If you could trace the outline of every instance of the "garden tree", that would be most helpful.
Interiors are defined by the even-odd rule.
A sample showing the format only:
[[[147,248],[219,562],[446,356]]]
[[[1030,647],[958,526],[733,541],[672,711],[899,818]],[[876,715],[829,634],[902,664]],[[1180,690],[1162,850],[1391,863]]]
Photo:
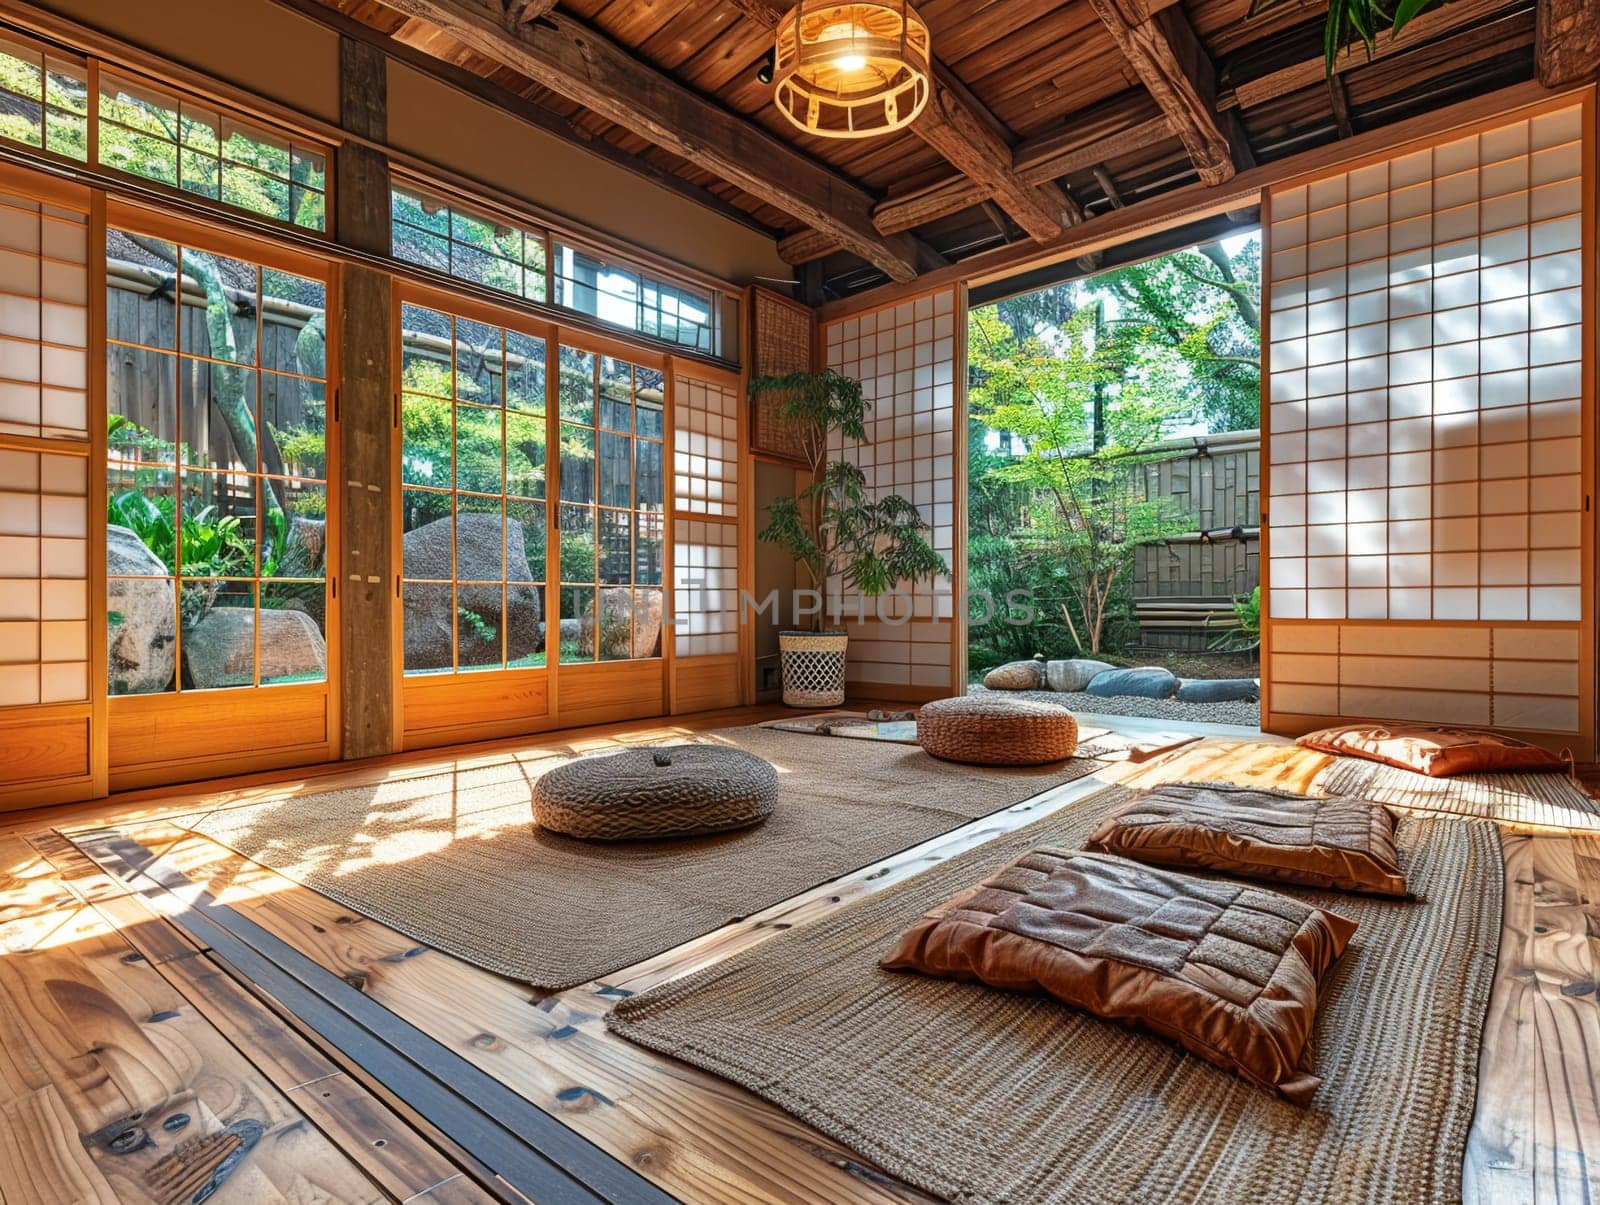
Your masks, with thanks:
[[[1232,256],[1220,241],[1110,271],[1089,282],[1094,289],[1110,294],[1117,302],[1104,330],[1114,358],[1131,364],[1153,347],[1169,348],[1181,356],[1187,369],[1195,419],[1214,431],[1249,430],[1260,426],[1260,241],[1252,237]]]
[[[1183,394],[1188,382],[1182,357],[1172,349],[1150,345],[1130,362],[1121,347],[1094,339],[1094,311],[1079,309],[1063,325],[1018,340],[1013,329],[989,308],[969,314],[970,407],[973,414],[992,428],[1013,433],[1022,453],[988,467],[985,476],[1028,488],[1030,528],[1014,536],[1021,557],[1060,581],[1066,598],[1059,608],[1072,642],[1081,651],[1100,653],[1116,586],[1130,565],[1132,546],[1179,535],[1187,525],[1167,499],[1148,499],[1136,468],[1161,457],[1147,450],[1190,405]],[[1094,447],[1093,414],[1097,389],[1105,399],[1104,445]]]

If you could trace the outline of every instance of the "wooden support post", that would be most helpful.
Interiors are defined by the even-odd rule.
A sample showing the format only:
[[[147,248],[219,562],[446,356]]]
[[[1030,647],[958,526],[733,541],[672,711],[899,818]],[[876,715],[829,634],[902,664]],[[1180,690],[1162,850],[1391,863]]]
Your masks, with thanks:
[[[1561,87],[1594,78],[1600,69],[1600,10],[1593,0],[1538,0],[1536,7],[1536,31],[1535,54],[1538,79],[1548,87]]]
[[[338,476],[344,483],[344,535],[337,582],[340,593],[342,757],[363,758],[394,751],[395,674],[392,632],[395,553],[391,524],[393,447],[391,281],[386,272],[348,264],[343,268],[338,323],[341,372],[338,388],[342,462]],[[354,249],[388,255],[390,247],[388,166],[384,156],[367,145],[347,140],[336,156],[335,233],[341,243]],[[375,45],[340,37],[341,126],[352,135],[381,142],[386,139],[386,56]]]

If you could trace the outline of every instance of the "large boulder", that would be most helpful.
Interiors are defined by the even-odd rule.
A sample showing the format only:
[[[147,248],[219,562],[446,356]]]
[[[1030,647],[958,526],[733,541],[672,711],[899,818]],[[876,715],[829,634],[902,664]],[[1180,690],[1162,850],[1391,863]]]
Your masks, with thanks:
[[[1127,696],[1160,699],[1172,698],[1178,687],[1178,679],[1166,669],[1158,667],[1141,667],[1126,669],[1110,669],[1095,676],[1085,688],[1089,694],[1101,697]]]
[[[253,684],[254,676],[256,612],[249,607],[214,607],[198,624],[184,633],[183,660],[189,685],[200,689]],[[260,612],[260,681],[317,680],[326,676],[327,654],[324,636],[310,615],[297,609],[267,609]]]
[[[602,587],[599,591],[601,661],[652,657],[660,654],[663,595],[661,589],[651,588],[632,590],[626,587]],[[585,615],[579,638],[579,653],[584,658],[594,657],[594,609],[592,604]]]
[[[1259,682],[1254,679],[1184,679],[1180,683],[1175,696],[1178,701],[1193,703],[1206,703],[1240,701],[1257,701],[1260,696]]]
[[[163,576],[169,571],[130,528],[108,524],[106,545],[108,617],[108,692],[114,695],[160,692],[172,687],[177,663],[175,597],[172,582]]]
[[[1049,660],[1045,670],[1045,677],[1049,690],[1061,692],[1082,692],[1097,675],[1114,668],[1110,663],[1089,659]]]
[[[1028,690],[1039,689],[1042,685],[1042,664],[1031,660],[1006,663],[991,670],[986,674],[983,683],[986,689],[995,690]]]
[[[542,587],[514,584],[506,586],[503,605],[500,586],[464,585],[457,592],[455,605],[480,620],[475,624],[465,619],[461,627],[461,664],[498,660],[499,631],[506,630],[507,656],[514,661],[542,649]],[[410,670],[449,668],[452,664],[453,618],[448,591],[422,586],[404,592],[405,666]],[[454,576],[457,581],[501,579],[501,517],[493,514],[464,513],[457,515]],[[446,516],[404,534],[403,561],[405,577],[449,581],[452,577],[451,550],[451,520]],[[513,579],[530,577],[521,522],[509,519],[505,525],[506,576]]]

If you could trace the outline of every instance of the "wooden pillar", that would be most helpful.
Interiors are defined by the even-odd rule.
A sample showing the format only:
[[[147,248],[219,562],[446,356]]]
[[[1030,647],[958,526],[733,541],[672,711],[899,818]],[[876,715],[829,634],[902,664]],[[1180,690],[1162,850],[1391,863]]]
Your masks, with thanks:
[[[392,753],[395,746],[394,568],[397,560],[392,533],[392,457],[395,438],[392,390],[391,278],[383,271],[348,264],[343,268],[339,315],[341,470],[344,506],[339,579],[340,595],[342,757],[349,759]],[[335,197],[335,233],[341,245],[386,256],[390,250],[388,165],[384,155],[367,145],[347,140],[338,149]],[[386,138],[386,56],[375,46],[347,37],[340,38],[341,126],[352,135],[382,143]]]

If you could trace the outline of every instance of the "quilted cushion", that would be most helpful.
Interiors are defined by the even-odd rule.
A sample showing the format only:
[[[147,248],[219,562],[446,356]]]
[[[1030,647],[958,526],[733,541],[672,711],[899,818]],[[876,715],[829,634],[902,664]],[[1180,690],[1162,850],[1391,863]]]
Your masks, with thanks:
[[[1307,1104],[1321,1081],[1310,1071],[1308,1054],[1321,980],[1353,936],[1355,922],[1265,889],[1162,870],[1115,857],[1042,847],[1027,853],[982,883],[938,907],[903,935],[881,966],[982,983],[1005,990],[1043,993],[1108,1020],[1155,1033],[1293,1103]]]
[[[1467,773],[1563,769],[1567,763],[1559,756],[1535,745],[1490,731],[1415,723],[1365,723],[1328,728],[1299,737],[1299,745],[1333,754],[1358,757],[1393,765],[1433,777],[1444,777]]]
[[[1322,888],[1396,896],[1407,895],[1394,844],[1394,817],[1380,805],[1350,797],[1313,798],[1283,792],[1226,785],[1185,783],[1163,786],[1142,794],[1107,819],[1086,842],[1087,849],[1169,867],[1207,869],[1253,878]]]

